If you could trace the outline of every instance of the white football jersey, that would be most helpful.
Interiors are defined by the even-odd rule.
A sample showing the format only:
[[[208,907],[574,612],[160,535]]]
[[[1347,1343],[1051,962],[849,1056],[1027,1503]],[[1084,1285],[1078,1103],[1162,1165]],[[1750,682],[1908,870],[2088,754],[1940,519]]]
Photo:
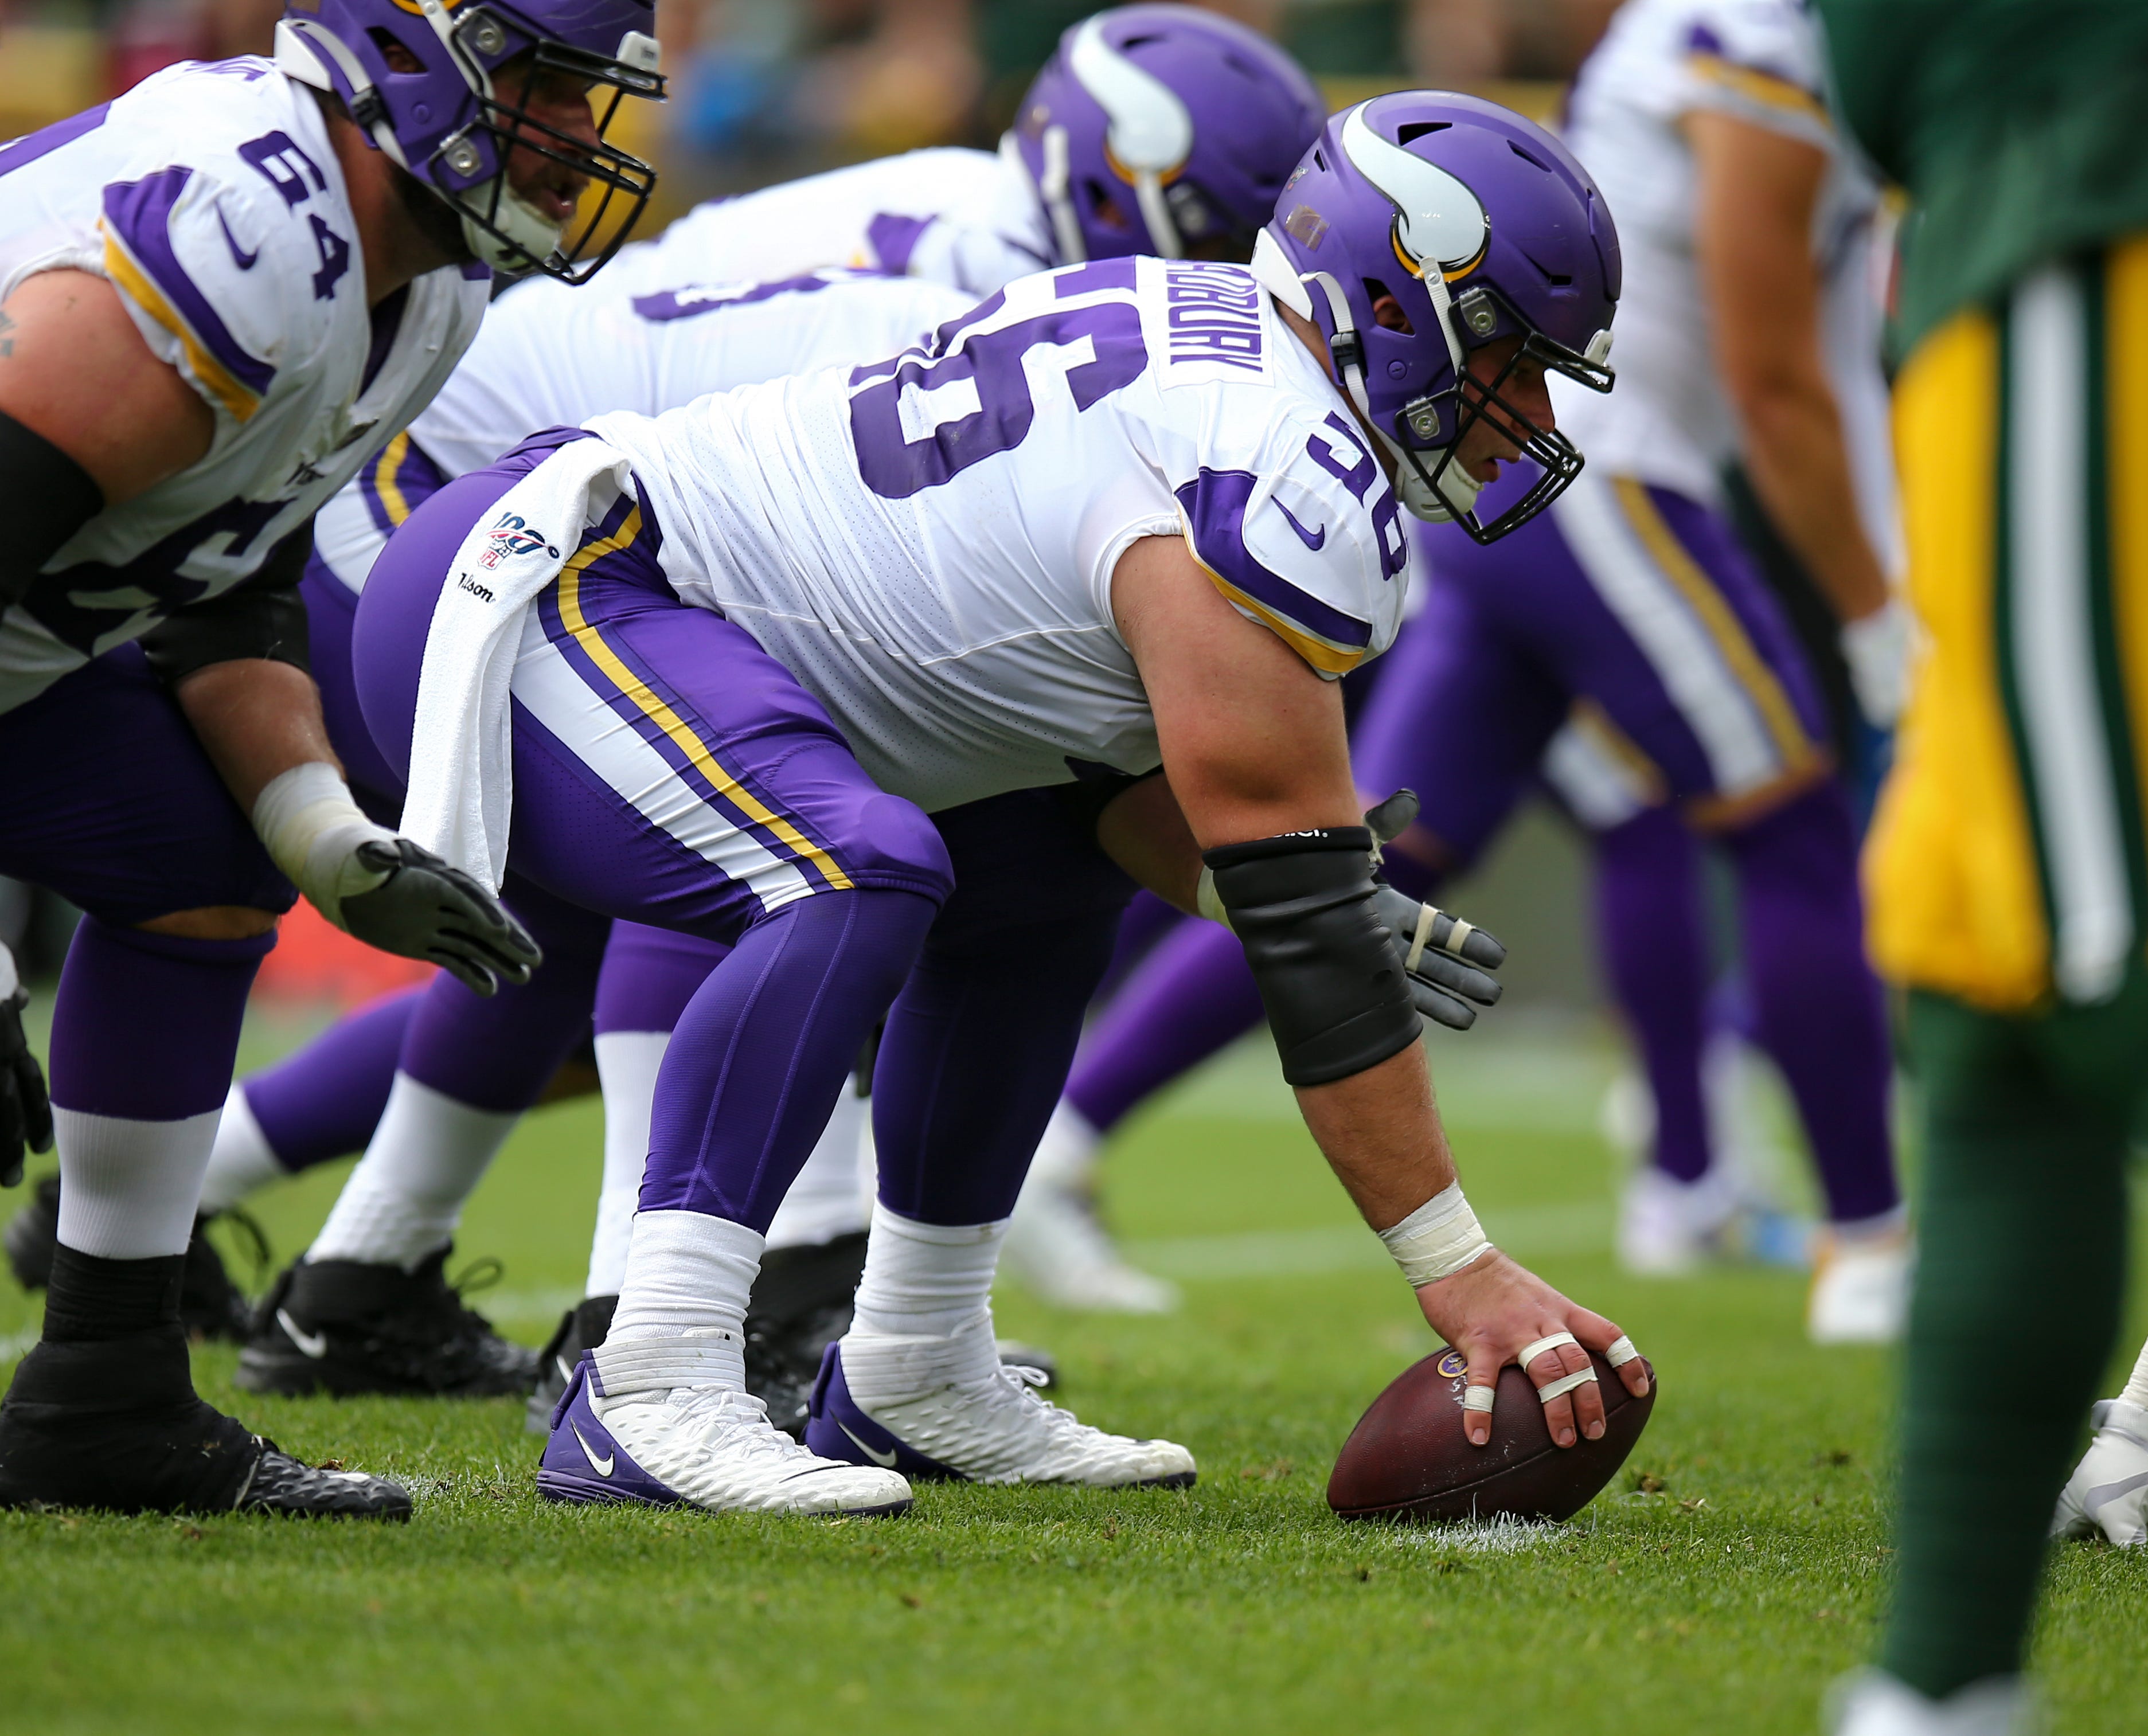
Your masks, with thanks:
[[[153,352],[176,368],[215,412],[213,441],[199,463],[88,522],[53,557],[23,605],[0,616],[0,711],[19,705],[90,657],[136,637],[177,608],[228,589],[253,572],[275,542],[299,527],[431,398],[478,329],[489,297],[489,273],[479,266],[431,272],[374,311],[369,308],[355,228],[343,177],[315,98],[263,59],[250,58],[169,68],[110,103],[0,148],[0,298],[38,270],[75,268],[108,279]]]
[[[833,268],[767,284],[721,283],[703,271],[645,289],[645,277],[615,273],[631,249],[585,287],[534,278],[500,296],[459,366],[408,430],[319,513],[315,527],[315,557],[349,588],[359,590],[389,534],[406,513],[413,479],[429,486],[488,464],[533,433],[621,409],[653,415],[705,394],[782,374],[882,356],[921,341],[934,327],[966,311],[975,298],[936,283]],[[408,464],[430,469],[409,478]]]
[[[1146,258],[1097,262],[1016,280],[922,348],[869,365],[787,378],[702,399],[660,417],[601,416],[587,424],[630,459],[662,535],[662,566],[677,594],[740,624],[823,703],[876,782],[931,810],[1074,777],[1076,761],[1141,773],[1160,762],[1150,704],[1110,606],[1117,559],[1138,537],[1182,534],[1223,595],[1331,678],[1388,647],[1403,617],[1408,551],[1393,492],[1338,392],[1243,267]]]
[[[1011,143],[997,153],[957,148],[934,148],[867,162],[696,207],[646,247],[615,260],[606,271],[632,280],[637,288],[660,288],[675,282],[773,281],[832,264],[926,278],[981,297],[1054,261],[1048,222],[1028,172]]]
[[[1814,213],[1811,248],[1823,278],[1822,323],[1826,364],[1840,410],[1868,537],[1890,564],[1900,564],[1886,388],[1880,362],[1889,247],[1879,189],[1830,118],[1824,96],[1824,56],[1816,22],[1799,0],[1627,0],[1579,74],[1570,98],[1566,140],[1601,187],[1619,230],[1624,275],[1613,358],[1616,389],[1603,397],[1553,382],[1558,421],[1596,468],[1674,489],[1705,503],[1721,504],[1721,471],[1739,455],[1739,425],[1714,368],[1709,314],[1694,253],[1697,171],[1679,124],[1688,113],[1712,109],[1808,143],[1827,155],[1828,168]]]

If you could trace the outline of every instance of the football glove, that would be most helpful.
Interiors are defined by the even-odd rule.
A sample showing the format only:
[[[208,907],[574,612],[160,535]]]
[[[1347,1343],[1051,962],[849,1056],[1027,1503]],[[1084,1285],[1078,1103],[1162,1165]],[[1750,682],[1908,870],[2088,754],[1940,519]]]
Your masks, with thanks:
[[[1466,1030],[1474,1025],[1478,1006],[1496,1005],[1503,986],[1488,973],[1503,964],[1506,950],[1493,936],[1463,920],[1413,899],[1379,878],[1380,847],[1400,835],[1415,819],[1420,804],[1413,790],[1399,790],[1365,812],[1365,822],[1375,836],[1373,908],[1402,954],[1413,1001],[1420,1014],[1450,1029]]]
[[[0,1187],[13,1187],[23,1179],[26,1150],[42,1152],[51,1148],[53,1135],[53,1116],[43,1076],[24,1031],[21,1015],[29,999],[20,986],[13,959],[5,946],[0,945]]]
[[[524,984],[543,957],[536,942],[493,896],[469,876],[404,837],[393,835],[360,841],[352,854],[356,867],[385,877],[369,891],[346,893],[339,900],[340,924],[355,938],[388,952],[432,961],[481,996],[494,995],[501,983]]]

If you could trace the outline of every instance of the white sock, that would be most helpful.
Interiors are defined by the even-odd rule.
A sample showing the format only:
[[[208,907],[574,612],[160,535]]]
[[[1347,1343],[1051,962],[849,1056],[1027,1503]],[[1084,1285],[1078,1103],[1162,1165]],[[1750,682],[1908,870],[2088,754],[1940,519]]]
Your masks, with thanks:
[[[2119,1397],[2120,1401],[2148,1413],[2148,1345],[2144,1345],[2130,1377]]]
[[[839,1237],[869,1229],[872,1201],[860,1187],[861,1136],[870,1128],[870,1103],[846,1087],[836,1102],[826,1128],[775,1213],[765,1238],[768,1249],[821,1246]]]
[[[176,1121],[144,1121],[104,1116],[55,1106],[53,1112],[62,1181],[58,1228],[58,1242],[81,1253],[108,1259],[136,1260],[183,1254],[190,1242],[202,1182],[221,1111],[213,1110]]]
[[[853,1332],[866,1335],[950,1337],[982,1322],[989,1330],[991,1289],[1009,1220],[974,1226],[942,1227],[909,1220],[876,1202],[864,1272],[856,1296]]]
[[[596,1352],[603,1394],[666,1391],[680,1386],[744,1387],[743,1322],[752,1285],[758,1273],[763,1237],[735,1222],[691,1211],[640,1212],[635,1219],[618,1306],[605,1344]]]
[[[228,1095],[216,1134],[201,1192],[200,1212],[209,1214],[225,1211],[265,1184],[289,1174],[279,1160],[253,1114],[242,1085],[234,1083]]]
[[[399,1071],[367,1151],[353,1172],[307,1257],[312,1261],[342,1260],[414,1267],[451,1241],[464,1205],[518,1120],[516,1114],[479,1110],[459,1101]]]
[[[603,1176],[584,1294],[588,1297],[617,1296],[624,1282],[630,1237],[646,1160],[655,1079],[670,1040],[670,1032],[613,1031],[596,1036],[595,1047],[603,1095],[605,1122]]]

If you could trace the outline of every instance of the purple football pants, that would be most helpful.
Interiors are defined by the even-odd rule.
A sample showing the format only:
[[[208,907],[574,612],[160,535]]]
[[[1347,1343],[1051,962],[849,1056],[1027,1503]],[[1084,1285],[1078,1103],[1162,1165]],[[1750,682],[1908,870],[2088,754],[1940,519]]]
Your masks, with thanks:
[[[645,922],[731,946],[682,1011],[658,1081],[643,1208],[697,1210],[764,1230],[824,1123],[864,1038],[895,996],[951,884],[946,851],[927,818],[866,779],[826,712],[742,628],[677,600],[662,574],[662,533],[645,501],[629,495],[582,539],[583,553],[610,542],[610,552],[574,561],[536,605],[512,683],[514,812],[509,846],[514,872],[563,903],[603,917]],[[556,431],[439,490],[396,531],[369,575],[352,642],[355,689],[372,736],[398,775],[406,772],[419,674],[434,601],[465,534],[514,483],[579,431]]]

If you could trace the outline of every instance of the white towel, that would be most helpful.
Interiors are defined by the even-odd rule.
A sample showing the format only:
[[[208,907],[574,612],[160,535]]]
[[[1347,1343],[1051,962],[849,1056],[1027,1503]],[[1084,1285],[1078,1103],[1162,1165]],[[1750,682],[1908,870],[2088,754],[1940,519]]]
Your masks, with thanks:
[[[423,656],[413,732],[414,751],[400,833],[498,891],[504,873],[512,808],[510,685],[529,605],[554,582],[585,534],[634,483],[627,459],[600,439],[591,436],[565,445],[539,464],[486,510],[460,544],[435,604]]]

